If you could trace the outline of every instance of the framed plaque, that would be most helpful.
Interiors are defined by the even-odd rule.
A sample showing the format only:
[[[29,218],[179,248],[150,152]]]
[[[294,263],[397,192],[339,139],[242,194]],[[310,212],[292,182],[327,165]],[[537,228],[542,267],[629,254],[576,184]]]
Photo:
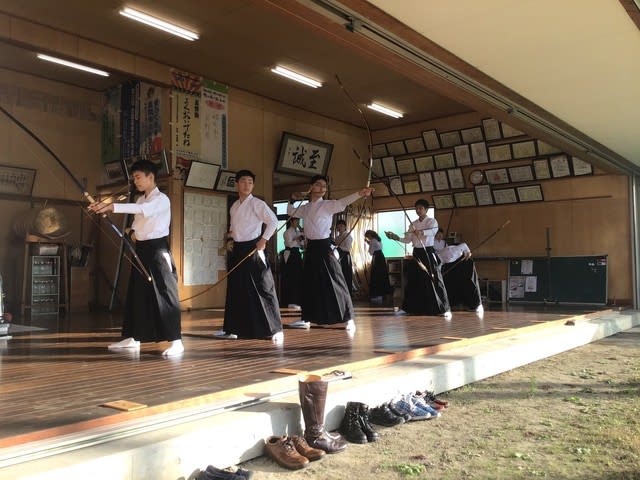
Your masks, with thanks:
[[[459,130],[444,132],[440,134],[440,141],[442,148],[446,148],[456,146],[462,143]]]
[[[504,145],[490,146],[489,149],[489,158],[491,162],[497,162],[510,160],[512,159],[510,145],[508,144],[502,144]]]
[[[479,142],[484,140],[483,131],[482,133],[482,128],[478,126],[479,127],[474,127],[461,130],[462,141],[467,144]]]
[[[436,129],[422,132],[422,135],[426,149],[429,150],[437,150],[441,148],[441,146]]]
[[[447,209],[455,207],[453,196],[450,194],[446,194],[444,195],[434,195],[432,198],[435,209]]]
[[[382,163],[384,171],[384,175],[387,176],[393,176],[398,174],[396,163],[394,157],[390,156],[382,158]]]
[[[470,144],[471,155],[473,164],[481,164],[489,162],[488,154],[485,142],[478,142]]]
[[[551,178],[551,173],[549,165],[548,159],[544,158],[545,159],[537,159],[533,161],[533,166],[536,180],[540,180],[547,179]]]
[[[509,167],[508,171],[511,182],[525,182],[534,180],[532,168],[530,165],[523,165],[521,166]]]
[[[447,153],[443,154],[439,154],[434,156],[434,158],[436,169],[441,169],[452,168],[456,166],[454,157],[452,153]]]
[[[494,203],[491,188],[489,185],[479,185],[474,188],[478,205],[480,206],[493,205]]]
[[[326,175],[334,146],[331,144],[286,132],[283,132],[281,143],[279,156],[276,165],[276,171],[301,175],[310,176],[319,174]]]
[[[447,170],[448,177],[451,190],[452,189],[459,189],[465,187],[464,178],[462,173],[462,169],[457,168]]]
[[[493,190],[493,193],[495,204],[504,204],[517,203],[517,199],[516,192],[514,188],[509,188],[505,189],[501,189]]]
[[[472,207],[477,205],[476,198],[473,191],[469,191],[467,192],[460,192],[454,193],[454,198],[456,207],[462,208],[467,207]]]
[[[434,170],[434,161],[433,156],[424,156],[420,157],[416,157],[415,160],[416,169],[418,172]]]
[[[484,134],[485,140],[496,140],[502,138],[499,123],[498,121],[492,118],[482,119],[482,123]]]
[[[394,156],[406,154],[407,153],[406,148],[404,143],[401,139],[400,141],[389,142],[386,144],[387,150],[389,154]]]
[[[413,157],[407,159],[397,160],[396,163],[397,170],[399,174],[407,174],[416,172],[415,166]]]
[[[435,190],[432,174],[429,172],[421,172],[419,176],[420,187],[422,192],[430,192]]]
[[[512,146],[513,158],[516,159],[534,157],[536,154],[535,142],[532,140],[528,141],[513,143]]]
[[[497,169],[489,169],[484,171],[485,177],[488,183],[492,185],[505,184],[509,183],[508,173],[506,168],[501,168]]]
[[[574,176],[590,175],[593,174],[593,170],[592,165],[576,157],[572,157],[572,164],[573,172]]]
[[[471,155],[469,145],[465,144],[454,147],[454,152],[456,164],[458,166],[466,166],[471,165]]]
[[[531,185],[525,186],[517,187],[517,191],[519,202],[530,202],[543,201],[543,196],[542,189],[540,185]]]
[[[447,172],[443,170],[441,171],[434,171],[433,174],[434,183],[436,190],[448,190],[449,186]]]
[[[553,178],[560,178],[570,176],[571,174],[568,157],[564,155],[557,155],[550,157],[549,161]]]
[[[387,149],[385,144],[381,144],[377,144],[373,145],[372,150],[372,157],[375,158],[381,158],[388,155]]]
[[[404,140],[405,146],[407,153],[416,153],[425,151],[425,146],[422,137],[417,137]]]

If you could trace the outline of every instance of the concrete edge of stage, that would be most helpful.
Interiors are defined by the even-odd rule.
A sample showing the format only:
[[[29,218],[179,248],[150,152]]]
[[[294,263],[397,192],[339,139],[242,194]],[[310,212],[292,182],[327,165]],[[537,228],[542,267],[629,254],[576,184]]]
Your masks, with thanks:
[[[3,478],[13,478],[46,480],[87,477],[96,480],[159,478],[167,479],[194,478],[196,472],[210,464],[222,468],[262,455],[264,439],[271,435],[296,434],[301,432],[302,422],[297,390],[297,378],[293,375],[288,381],[280,382],[281,390],[255,396],[240,406],[231,404],[212,410],[196,410],[179,418],[171,414],[154,416],[153,424],[139,421],[124,425],[111,426],[11,447],[0,450],[0,472]],[[328,429],[337,429],[347,401],[359,401],[373,406],[389,400],[399,394],[421,389],[444,392],[589,343],[640,325],[640,313],[635,311],[608,311],[587,315],[580,315],[568,320],[551,322],[543,328],[513,330],[497,338],[493,337],[484,342],[465,343],[433,354],[361,370],[355,370],[351,379],[330,381],[326,410],[326,425]]]

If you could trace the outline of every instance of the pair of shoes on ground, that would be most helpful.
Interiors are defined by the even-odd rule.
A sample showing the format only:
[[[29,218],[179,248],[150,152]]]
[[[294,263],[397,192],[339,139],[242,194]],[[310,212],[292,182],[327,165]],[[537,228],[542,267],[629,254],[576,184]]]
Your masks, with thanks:
[[[124,339],[120,341],[109,345],[108,348],[110,350],[140,350],[140,341],[135,340],[132,336]],[[163,351],[162,356],[176,356],[182,354],[184,351],[184,346],[181,339],[171,341],[170,347]]]
[[[228,333],[223,330],[219,330],[213,333],[214,337],[218,338],[229,339],[233,340],[238,339],[237,335],[232,333]],[[273,334],[270,338],[274,344],[278,345],[282,345],[284,342],[284,334],[282,330]]]
[[[270,436],[265,442],[265,454],[281,466],[291,470],[297,470],[307,467],[311,461],[320,460],[326,453],[326,451],[310,447],[302,436]]]
[[[374,442],[379,439],[379,435],[372,426],[369,421],[369,408],[366,404],[358,402],[348,402],[346,406],[345,413],[340,425],[339,431],[346,440],[352,443],[365,444],[363,443]]]
[[[253,471],[246,470],[239,468],[234,472],[226,470],[219,469],[210,465],[203,471],[201,471],[196,480],[247,480],[251,478],[253,474]]]
[[[287,325],[288,328],[299,329],[310,329],[311,323],[302,319],[291,323]],[[346,331],[351,332],[356,332],[356,327],[355,323],[353,319],[347,321],[344,327]]]
[[[393,411],[388,403],[382,404],[369,410],[369,421],[373,424],[388,427],[396,426],[404,423],[408,420],[405,416]]]
[[[441,406],[440,410],[448,408],[449,404],[448,400],[438,398],[434,392],[427,390],[423,391],[416,391],[416,396],[422,397],[431,404],[434,408],[438,405]]]
[[[408,420],[411,421],[423,420],[440,417],[441,413],[435,409],[422,397],[417,396],[414,394],[407,394],[402,396],[392,403],[393,410],[401,414],[409,417]]]

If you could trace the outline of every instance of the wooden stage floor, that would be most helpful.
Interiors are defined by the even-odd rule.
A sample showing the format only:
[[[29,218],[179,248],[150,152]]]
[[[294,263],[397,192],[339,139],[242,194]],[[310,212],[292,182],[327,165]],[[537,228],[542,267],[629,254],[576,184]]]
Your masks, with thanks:
[[[164,358],[160,354],[167,344],[144,344],[138,353],[108,351],[107,345],[119,339],[120,314],[80,313],[57,317],[33,317],[26,325],[14,324],[9,331],[12,338],[0,341],[0,449],[76,431],[80,429],[122,421],[123,417],[167,410],[214,400],[228,392],[283,378],[285,370],[329,372],[337,368],[355,370],[406,359],[409,353],[423,355],[463,341],[472,342],[487,336],[504,336],[514,329],[561,321],[587,310],[521,311],[487,311],[481,320],[472,312],[454,312],[453,318],[400,315],[391,308],[362,306],[356,305],[357,332],[352,336],[337,327],[319,327],[308,330],[285,329],[284,346],[273,345],[270,340],[221,340],[211,335],[222,326],[222,310],[206,310],[183,313],[183,339],[186,349],[182,357]],[[100,405],[118,399],[144,404],[154,408],[125,413]],[[299,319],[298,313],[283,308],[283,324]]]

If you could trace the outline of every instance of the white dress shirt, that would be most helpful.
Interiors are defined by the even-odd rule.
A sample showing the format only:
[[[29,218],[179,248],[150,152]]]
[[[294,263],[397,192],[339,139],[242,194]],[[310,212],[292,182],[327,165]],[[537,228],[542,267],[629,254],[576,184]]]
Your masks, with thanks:
[[[277,217],[265,202],[257,198],[250,194],[247,198],[242,201],[239,199],[235,201],[230,210],[230,228],[233,239],[238,242],[243,242],[253,240],[259,237],[262,231],[262,224],[266,224],[265,230],[262,234],[262,238],[269,240],[277,228]]]
[[[156,187],[148,195],[140,195],[135,203],[113,203],[113,213],[119,213],[134,214],[134,219],[132,224],[132,228],[135,232],[136,239],[142,241],[167,237],[169,234],[169,229],[171,217],[171,207],[169,198]]]
[[[283,236],[285,245],[288,248],[301,248],[303,245],[303,241],[298,238],[302,235],[301,231],[294,227],[289,227],[285,232]]]
[[[368,251],[370,255],[373,255],[376,251],[380,251],[382,250],[382,246],[381,242],[374,238],[371,238],[369,242],[369,247]]]
[[[337,200],[325,200],[321,198],[301,206],[297,210],[290,202],[288,206],[287,212],[289,216],[293,216],[295,211],[295,216],[304,219],[304,227],[305,235],[308,240],[318,240],[330,238],[331,232],[332,218],[335,213],[342,212],[350,204],[357,200],[360,196],[358,192]]]
[[[445,247],[441,249],[436,248],[436,252],[439,257],[443,263],[450,263],[455,261],[461,257],[464,253],[470,253],[470,249],[466,243],[461,243],[457,245],[450,245]]]
[[[438,229],[438,223],[436,219],[427,216],[422,221],[418,219],[412,222],[410,231],[405,233],[405,235],[398,240],[404,243],[412,243],[413,248],[423,248],[433,246],[434,242],[434,239]]]
[[[353,242],[353,238],[351,234],[347,231],[341,233],[335,237],[334,241],[337,247],[346,252],[350,253],[352,246]]]

